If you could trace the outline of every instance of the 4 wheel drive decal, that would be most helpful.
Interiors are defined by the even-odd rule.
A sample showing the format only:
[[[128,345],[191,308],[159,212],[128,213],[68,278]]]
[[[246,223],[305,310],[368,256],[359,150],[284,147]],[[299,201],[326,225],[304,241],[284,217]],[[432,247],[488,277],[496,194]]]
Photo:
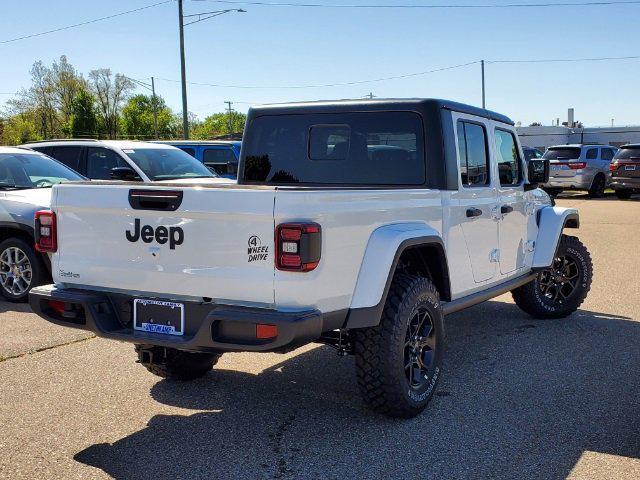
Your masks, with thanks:
[[[171,250],[174,250],[176,246],[181,245],[184,240],[184,230],[180,227],[171,227],[159,226],[155,229],[149,225],[140,226],[141,222],[140,219],[135,219],[134,224],[134,231],[132,232],[128,230],[125,233],[127,240],[134,243],[141,239],[145,243],[150,243],[154,241],[161,245],[168,243]]]
[[[248,263],[259,261],[266,261],[268,258],[268,246],[262,244],[261,239],[257,236],[254,235],[249,238],[248,243]]]

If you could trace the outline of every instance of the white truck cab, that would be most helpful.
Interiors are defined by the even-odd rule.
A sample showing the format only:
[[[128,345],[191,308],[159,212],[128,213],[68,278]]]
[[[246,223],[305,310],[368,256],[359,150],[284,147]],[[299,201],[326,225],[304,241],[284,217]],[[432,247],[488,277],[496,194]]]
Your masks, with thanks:
[[[264,106],[250,109],[242,148],[237,185],[139,184],[120,182],[78,182],[55,186],[50,216],[41,217],[43,249],[53,244],[53,285],[36,288],[30,294],[32,309],[51,322],[134,343],[141,363],[158,375],[189,379],[206,374],[224,351],[286,351],[314,340],[335,345],[341,352],[355,354],[358,379],[366,402],[378,412],[409,418],[424,410],[441,375],[444,344],[443,316],[510,291],[521,308],[536,317],[560,318],[577,310],[590,288],[592,269],[589,254],[576,238],[563,236],[563,228],[579,228],[578,211],[554,207],[548,195],[535,187],[549,179],[548,162],[541,160],[525,163],[512,120],[497,113],[443,100],[411,99],[326,102]]]

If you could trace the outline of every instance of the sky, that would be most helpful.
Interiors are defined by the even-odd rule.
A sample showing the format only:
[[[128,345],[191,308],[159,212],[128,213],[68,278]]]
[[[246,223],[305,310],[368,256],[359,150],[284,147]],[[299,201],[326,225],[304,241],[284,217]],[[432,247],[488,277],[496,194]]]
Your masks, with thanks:
[[[541,8],[443,9],[375,8],[303,8],[220,3],[210,0],[184,0],[186,14],[241,7],[247,13],[230,13],[185,27],[187,81],[225,86],[188,85],[189,110],[201,118],[226,108],[224,101],[232,101],[234,109],[244,112],[253,104],[307,100],[360,98],[371,93],[378,97],[434,97],[481,105],[481,72],[479,64],[407,78],[345,86],[305,88],[288,87],[363,81],[411,74],[479,61],[640,56],[637,33],[640,4]],[[29,85],[29,68],[38,59],[50,64],[63,54],[85,76],[91,69],[104,68],[147,82],[155,76],[157,91],[177,113],[181,110],[177,1],[78,28],[10,43],[2,41],[152,4],[161,0],[69,0],[0,1],[0,105],[19,89]],[[576,119],[588,126],[640,124],[640,97],[637,93],[640,76],[640,59],[599,62],[565,63],[490,63],[486,64],[487,107],[526,125],[536,121],[547,125],[557,118],[566,121],[568,107],[575,107]],[[541,3],[545,0],[305,0],[325,4],[459,5]],[[229,88],[230,84],[261,88]]]

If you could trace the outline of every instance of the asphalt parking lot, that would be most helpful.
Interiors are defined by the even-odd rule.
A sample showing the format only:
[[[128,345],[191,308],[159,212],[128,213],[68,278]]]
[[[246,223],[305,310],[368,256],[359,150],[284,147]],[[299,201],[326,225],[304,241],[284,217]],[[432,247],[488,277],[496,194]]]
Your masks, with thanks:
[[[410,421],[395,421],[371,413],[364,408],[356,387],[352,358],[339,358],[331,348],[313,345],[288,354],[227,354],[206,378],[187,384],[159,380],[136,363],[131,345],[106,341],[44,323],[23,306],[0,302],[0,478],[112,478],[121,479],[144,478],[257,478],[585,478],[640,479],[640,198],[621,203],[612,196],[598,201],[576,194],[559,199],[559,205],[580,207],[582,226],[577,234],[591,251],[595,267],[594,286],[584,306],[569,319],[561,321],[538,321],[527,317],[505,296],[447,318],[447,355],[444,374],[433,401],[424,415]]]

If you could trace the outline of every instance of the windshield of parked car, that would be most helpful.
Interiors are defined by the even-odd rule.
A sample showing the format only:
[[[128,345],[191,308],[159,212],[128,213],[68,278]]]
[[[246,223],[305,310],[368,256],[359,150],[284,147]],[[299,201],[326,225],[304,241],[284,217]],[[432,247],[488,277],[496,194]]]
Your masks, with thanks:
[[[62,164],[48,157],[34,153],[0,153],[0,190],[16,189],[49,188],[58,183],[73,180],[85,180],[85,178],[75,172]]]
[[[123,149],[124,153],[153,181],[193,178],[216,177],[217,175],[200,162],[187,153],[177,148],[137,148],[133,149]]]
[[[575,160],[580,158],[581,149],[578,147],[550,147],[547,151],[542,158],[550,160]]]
[[[615,155],[614,159],[640,159],[640,146],[636,147],[622,147]]]

